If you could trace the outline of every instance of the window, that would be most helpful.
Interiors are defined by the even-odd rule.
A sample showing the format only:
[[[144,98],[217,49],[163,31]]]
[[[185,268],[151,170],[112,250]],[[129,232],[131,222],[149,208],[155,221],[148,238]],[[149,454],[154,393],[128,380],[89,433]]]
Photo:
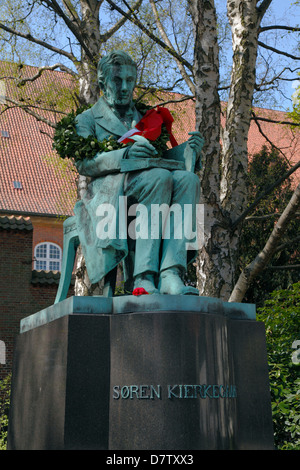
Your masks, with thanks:
[[[6,85],[4,80],[0,80],[0,104],[5,104],[6,102]]]
[[[1,136],[4,137],[8,138],[9,136],[9,132],[4,130],[1,130]]]
[[[18,181],[13,181],[13,185],[14,189],[22,189],[22,183]]]
[[[6,362],[6,347],[4,342],[2,341],[0,341],[0,364],[5,364]]]
[[[35,247],[34,258],[34,269],[39,270],[61,271],[61,263],[62,253],[61,249],[58,245],[48,242],[44,242],[39,244]]]

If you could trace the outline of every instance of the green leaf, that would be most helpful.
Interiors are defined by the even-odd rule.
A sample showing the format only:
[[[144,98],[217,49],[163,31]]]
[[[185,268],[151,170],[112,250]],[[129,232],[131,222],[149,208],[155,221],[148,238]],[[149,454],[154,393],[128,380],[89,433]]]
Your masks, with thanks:
[[[75,113],[73,110],[58,123],[54,134],[53,147],[61,158],[68,158],[77,161],[84,158],[91,159],[99,152],[106,152],[119,149],[124,148],[124,144],[120,143],[112,136],[100,142],[93,136],[89,136],[86,138],[78,135],[76,131],[76,117],[91,106],[78,108]],[[163,124],[161,134],[155,142],[151,142],[157,151],[156,157],[161,157],[168,148],[167,143],[169,140],[169,135],[167,130]],[[135,104],[138,110],[143,114],[152,107],[140,102]]]
[[[279,403],[279,408],[281,411],[282,412],[285,414],[289,413],[289,408],[287,407],[286,406],[284,402],[280,402],[282,403]]]

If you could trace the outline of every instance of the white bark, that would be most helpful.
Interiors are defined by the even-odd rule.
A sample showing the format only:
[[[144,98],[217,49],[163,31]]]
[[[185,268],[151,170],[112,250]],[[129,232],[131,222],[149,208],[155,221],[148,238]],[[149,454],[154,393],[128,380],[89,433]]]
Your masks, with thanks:
[[[76,276],[74,290],[75,296],[85,296],[102,295],[103,289],[104,281],[100,281],[99,283],[95,284],[91,284],[90,280],[87,273],[85,261],[84,257],[81,250],[81,245],[77,250],[77,264],[75,274]]]
[[[285,232],[290,222],[299,208],[300,204],[300,184],[299,184],[286,208],[280,217],[263,249],[249,265],[242,271],[229,299],[230,302],[241,302],[246,292],[254,278],[267,266],[271,258],[275,252],[278,246],[278,244]]]
[[[220,118],[221,110],[218,92],[219,78],[219,51],[217,39],[217,22],[214,1],[196,0],[189,0],[189,8],[193,19],[195,48],[194,53],[194,73],[196,104],[196,129],[202,133],[205,139],[205,145],[203,149],[203,168],[201,172],[201,203],[205,205],[205,241],[196,262],[197,270],[197,286],[201,295],[220,297],[223,284],[221,269],[222,263],[218,256],[222,253],[220,231],[224,221],[219,197],[220,189]]]
[[[256,0],[227,0],[227,11],[232,33],[233,60],[230,91],[226,114],[226,122],[223,137],[222,170],[221,189],[220,197],[223,207],[230,212],[233,222],[244,210],[247,203],[247,188],[245,183],[247,174],[248,156],[247,140],[250,123],[252,101],[255,82],[255,68],[257,53],[257,43],[259,23],[256,5]]]
[[[255,68],[257,53],[257,41],[259,24],[256,6],[256,0],[227,0],[227,12],[231,28],[232,36],[233,59],[230,90],[226,113],[226,121],[222,137],[221,181],[220,188],[220,199],[224,214],[227,214],[228,226],[222,237],[225,242],[224,250],[220,259],[220,268],[224,282],[221,293],[227,301],[235,282],[236,266],[239,254],[239,226],[232,232],[229,226],[243,213],[247,206],[247,187],[246,183],[248,162],[248,150],[247,145],[250,122],[252,101],[255,82]]]
[[[78,67],[79,71],[79,97],[81,102],[85,104],[94,104],[97,100],[99,96],[99,87],[97,77],[97,64],[100,58],[101,41],[100,32],[100,25],[99,14],[100,2],[97,0],[80,0],[82,19],[81,23],[82,27],[82,36],[89,49],[92,59],[87,55],[86,51],[82,48],[81,61]]]
[[[229,99],[227,107],[225,127],[222,131],[222,149],[219,148],[220,130],[220,121],[216,113],[220,112],[219,101],[216,95],[218,84],[218,57],[215,7],[213,0],[190,0],[189,4],[194,23],[195,53],[194,73],[196,97],[196,115],[197,123],[206,140],[205,152],[205,163],[201,181],[202,193],[202,201],[205,205],[206,241],[197,261],[198,288],[201,294],[228,299],[235,283],[236,265],[239,253],[239,228],[231,229],[232,225],[247,207],[247,192],[246,181],[248,158],[247,143],[255,78],[255,68],[257,52],[257,40],[260,21],[271,0],[264,0],[262,9],[256,9],[257,0],[228,0],[227,5],[228,16],[232,31],[233,61]]]
[[[99,14],[100,3],[96,0],[80,0],[82,18],[81,22],[82,30],[82,35],[86,44],[87,44],[91,53],[93,60],[87,54],[85,50],[81,47],[81,61],[77,66],[79,74],[79,100],[81,104],[94,104],[98,100],[99,94],[99,89],[97,77],[97,63],[100,57],[101,44]],[[86,268],[85,260],[80,246],[77,251],[75,275],[76,274],[74,291],[76,296],[84,296],[102,294],[101,283],[98,285],[91,285]],[[89,182],[87,177],[79,175],[78,182],[78,196],[80,200],[86,191],[88,182]]]

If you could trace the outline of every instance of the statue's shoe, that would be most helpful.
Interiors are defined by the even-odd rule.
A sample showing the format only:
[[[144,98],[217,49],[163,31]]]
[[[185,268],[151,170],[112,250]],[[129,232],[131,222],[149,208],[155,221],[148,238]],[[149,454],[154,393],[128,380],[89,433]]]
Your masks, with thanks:
[[[140,288],[144,288],[147,293],[152,294],[159,293],[158,289],[155,287],[154,278],[153,276],[146,273],[141,275],[137,276],[134,281],[134,285],[133,289]]]
[[[169,269],[171,270],[166,270],[162,272],[160,277],[159,286],[158,286],[160,294],[179,295],[199,295],[199,290],[191,286],[186,286],[183,282],[180,276],[178,271],[173,269]]]

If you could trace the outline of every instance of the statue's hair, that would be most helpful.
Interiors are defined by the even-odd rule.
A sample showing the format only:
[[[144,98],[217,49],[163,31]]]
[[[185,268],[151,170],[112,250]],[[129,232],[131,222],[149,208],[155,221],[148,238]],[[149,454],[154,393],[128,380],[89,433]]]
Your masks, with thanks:
[[[108,76],[110,67],[114,65],[130,65],[137,68],[137,64],[133,60],[127,53],[121,50],[116,50],[101,58],[98,64],[97,72],[98,80],[101,89],[105,83]]]

